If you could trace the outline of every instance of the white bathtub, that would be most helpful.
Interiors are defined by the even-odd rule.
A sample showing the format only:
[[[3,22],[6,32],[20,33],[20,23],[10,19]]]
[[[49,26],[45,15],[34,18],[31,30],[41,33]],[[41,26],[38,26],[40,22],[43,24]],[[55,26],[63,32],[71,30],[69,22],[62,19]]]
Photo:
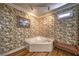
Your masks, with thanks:
[[[25,40],[28,45],[28,50],[31,52],[51,52],[53,48],[53,40],[51,39],[39,36],[38,37],[30,38]]]

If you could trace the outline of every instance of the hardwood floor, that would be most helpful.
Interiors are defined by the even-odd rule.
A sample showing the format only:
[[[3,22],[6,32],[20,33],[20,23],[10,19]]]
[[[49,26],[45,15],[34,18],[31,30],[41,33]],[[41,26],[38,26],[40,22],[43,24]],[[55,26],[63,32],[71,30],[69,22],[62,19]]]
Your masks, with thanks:
[[[8,55],[9,56],[73,56],[73,55],[67,52],[60,50],[56,48],[53,48],[55,49],[51,52],[30,52],[25,48],[23,49],[18,51]]]

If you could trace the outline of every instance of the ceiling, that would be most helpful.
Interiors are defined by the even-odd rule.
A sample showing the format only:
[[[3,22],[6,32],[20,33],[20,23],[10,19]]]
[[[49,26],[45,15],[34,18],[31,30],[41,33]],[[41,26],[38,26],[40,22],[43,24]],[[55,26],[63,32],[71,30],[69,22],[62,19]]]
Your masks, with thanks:
[[[55,9],[64,5],[68,3],[14,3],[14,5],[15,5],[26,11],[30,12],[38,16],[39,16],[45,13]]]

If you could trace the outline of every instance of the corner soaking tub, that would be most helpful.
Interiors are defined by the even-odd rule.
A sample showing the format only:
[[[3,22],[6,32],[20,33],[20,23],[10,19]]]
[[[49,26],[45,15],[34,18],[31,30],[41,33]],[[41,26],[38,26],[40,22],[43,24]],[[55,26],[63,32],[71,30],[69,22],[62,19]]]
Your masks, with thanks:
[[[39,37],[30,38],[25,40],[28,45],[28,50],[31,52],[51,52],[53,49],[53,41],[51,39],[43,37],[37,36]]]

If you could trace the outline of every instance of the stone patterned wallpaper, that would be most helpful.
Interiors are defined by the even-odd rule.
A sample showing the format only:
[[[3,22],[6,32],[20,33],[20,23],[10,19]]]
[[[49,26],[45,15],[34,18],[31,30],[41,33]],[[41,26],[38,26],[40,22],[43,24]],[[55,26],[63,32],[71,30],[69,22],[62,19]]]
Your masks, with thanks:
[[[78,35],[78,22],[77,24],[78,20],[78,16],[77,13],[78,15],[77,10],[78,6],[75,6],[70,8],[63,7],[67,9],[63,9],[59,11],[58,10],[56,14],[58,14],[72,10],[73,12],[73,17],[70,18],[58,19],[55,20],[55,27],[56,25],[55,30],[55,39],[58,40],[58,41],[66,44],[77,45]]]
[[[44,16],[40,18],[39,17],[40,29],[40,34],[39,32],[40,36],[41,36],[53,38],[54,36],[53,32],[54,34],[54,22],[55,18],[54,20],[54,15],[46,15]]]
[[[30,38],[28,37],[33,37],[37,35],[39,35],[39,30],[38,32],[39,28],[39,26],[38,28],[39,24],[37,20],[38,19],[28,14],[23,13],[23,12],[11,7],[4,4],[0,4],[0,54],[4,53],[9,51],[20,47],[25,45],[25,39]],[[31,24],[30,22],[30,28],[17,28],[17,24],[16,26],[17,22],[17,17],[15,16],[19,15],[26,18],[30,19]]]
[[[54,21],[54,16],[53,15],[49,15],[39,18],[37,18],[29,14],[23,12],[11,7],[4,4],[0,4],[0,54],[5,53],[14,49],[18,48],[22,46],[23,46],[27,45],[25,43],[25,39],[32,37],[41,36],[49,37],[53,37],[53,31],[54,33],[53,28],[54,24],[53,19]],[[30,19],[30,28],[18,28],[16,24],[17,24],[17,15],[22,16],[22,17]]]
[[[73,7],[65,9],[58,11],[57,11],[56,15],[60,13],[62,13],[69,10],[73,10],[74,16],[72,18],[64,19],[60,19],[60,20],[56,18],[54,20],[55,15],[53,14],[49,14],[48,16],[48,14],[44,16],[37,18],[29,14],[23,12],[11,7],[4,4],[0,4],[0,54],[5,53],[11,50],[18,48],[22,46],[23,46],[27,45],[25,43],[25,39],[32,37],[41,36],[52,38],[53,38],[61,42],[68,44],[72,44],[76,45],[78,42],[77,43],[78,39],[78,22],[77,24],[78,20],[78,15],[77,8],[79,7]],[[16,23],[17,25],[17,15],[19,15],[26,18],[30,19],[30,28],[17,28]]]

